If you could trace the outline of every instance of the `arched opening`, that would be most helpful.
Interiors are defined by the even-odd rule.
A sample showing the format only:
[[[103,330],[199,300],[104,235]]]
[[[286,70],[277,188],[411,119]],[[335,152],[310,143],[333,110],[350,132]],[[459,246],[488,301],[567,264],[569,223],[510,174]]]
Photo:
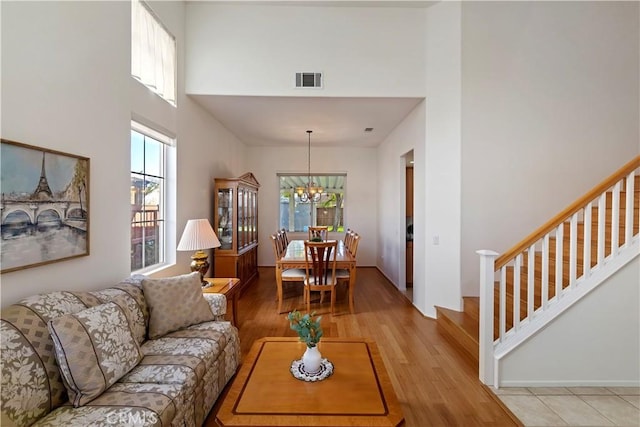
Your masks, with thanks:
[[[35,222],[38,230],[44,230],[54,228],[59,228],[62,222],[60,216],[56,211],[51,209],[47,209],[39,213],[36,218]]]
[[[29,232],[29,226],[32,225],[29,215],[25,211],[18,210],[8,214],[2,225],[2,239],[4,240],[13,239]]]

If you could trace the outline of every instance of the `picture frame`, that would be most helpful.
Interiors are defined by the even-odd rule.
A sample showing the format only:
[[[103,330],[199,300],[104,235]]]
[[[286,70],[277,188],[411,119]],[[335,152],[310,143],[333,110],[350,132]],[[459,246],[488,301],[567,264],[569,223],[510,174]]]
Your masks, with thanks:
[[[90,249],[90,196],[90,158],[43,148],[5,139],[0,139],[0,201],[1,223],[0,258],[0,274],[90,255]]]

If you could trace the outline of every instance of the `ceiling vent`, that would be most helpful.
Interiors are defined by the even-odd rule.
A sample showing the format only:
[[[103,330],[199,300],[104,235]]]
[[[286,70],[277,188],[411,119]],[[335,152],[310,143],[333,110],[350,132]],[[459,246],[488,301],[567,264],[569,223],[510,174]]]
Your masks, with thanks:
[[[322,88],[322,73],[304,72],[297,72],[295,75],[295,88]]]

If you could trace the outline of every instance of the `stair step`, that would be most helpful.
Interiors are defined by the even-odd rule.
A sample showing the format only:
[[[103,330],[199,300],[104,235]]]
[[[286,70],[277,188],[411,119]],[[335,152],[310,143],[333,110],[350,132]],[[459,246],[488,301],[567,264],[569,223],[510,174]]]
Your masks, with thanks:
[[[479,322],[480,315],[479,298],[477,297],[463,297],[464,306],[463,307],[463,311],[473,318]]]
[[[475,362],[479,362],[479,316],[475,317],[467,311],[460,312],[441,307],[436,306],[437,317],[436,319],[438,327],[444,337],[459,347],[465,352],[471,356]],[[473,297],[465,297],[465,306],[469,304],[473,305],[473,303],[468,303],[467,300]],[[476,302],[476,308],[480,302]],[[471,308],[470,312],[475,311]],[[477,313],[480,313],[478,308]]]

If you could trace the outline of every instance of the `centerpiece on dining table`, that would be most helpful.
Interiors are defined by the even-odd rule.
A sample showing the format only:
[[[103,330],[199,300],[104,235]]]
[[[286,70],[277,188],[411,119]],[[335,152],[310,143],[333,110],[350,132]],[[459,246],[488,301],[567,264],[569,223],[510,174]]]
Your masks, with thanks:
[[[306,344],[306,350],[301,359],[292,361],[290,370],[295,378],[306,381],[320,381],[330,376],[333,372],[333,364],[325,358],[321,356],[318,345],[323,334],[322,328],[320,323],[321,316],[315,317],[315,312],[303,314],[296,310],[294,310],[287,315],[291,329],[296,331],[301,341]]]

